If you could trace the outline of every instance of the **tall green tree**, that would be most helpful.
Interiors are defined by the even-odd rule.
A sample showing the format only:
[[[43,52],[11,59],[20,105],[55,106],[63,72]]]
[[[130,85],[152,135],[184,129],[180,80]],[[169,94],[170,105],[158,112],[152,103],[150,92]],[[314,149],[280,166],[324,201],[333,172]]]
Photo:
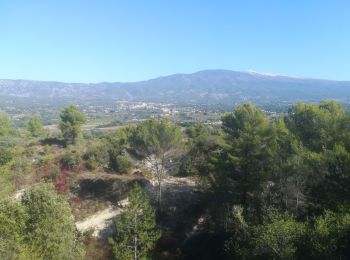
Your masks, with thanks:
[[[198,174],[203,175],[208,173],[207,160],[208,155],[213,149],[216,144],[215,137],[210,135],[208,128],[200,124],[196,124],[189,127],[185,131],[187,136],[186,145],[186,154],[182,157],[179,172],[180,175],[193,175]]]
[[[272,196],[276,199],[274,202],[268,201],[267,207],[273,206],[285,210],[290,210],[296,213],[300,213],[305,210],[309,204],[309,195],[310,185],[313,180],[317,179],[317,175],[321,172],[316,169],[316,167],[322,158],[316,153],[311,151],[304,147],[302,143],[287,127],[285,123],[285,117],[280,117],[273,125],[275,132],[276,149],[274,155],[274,159],[271,180],[274,185],[270,188],[270,192],[276,193]]]
[[[67,143],[75,143],[77,139],[81,133],[82,132],[81,127],[86,121],[86,119],[85,115],[81,112],[77,106],[72,104],[68,106],[61,111],[60,116],[59,126],[64,137]]]
[[[113,248],[115,259],[121,260],[128,259],[132,259],[136,260],[141,259],[148,259],[150,256],[155,246],[155,244],[160,237],[161,233],[157,229],[156,225],[155,212],[150,203],[148,196],[144,193],[139,185],[135,185],[134,189],[130,193],[128,197],[129,203],[125,211],[121,216],[116,218],[116,234],[111,238],[109,240]]]
[[[162,188],[163,182],[166,177],[169,170],[173,165],[172,163],[182,145],[182,135],[179,127],[170,123],[166,118],[159,121],[155,119],[150,119],[138,125],[133,131],[129,139],[131,145],[137,153],[147,159],[151,168],[157,183],[158,191],[158,203],[160,207],[162,203]]]
[[[228,113],[222,118],[224,135],[224,141],[221,146],[220,158],[218,162],[221,174],[224,178],[223,182],[226,183],[232,182],[233,186],[230,192],[235,194],[236,199],[235,203],[239,203],[243,205],[246,215],[251,210],[259,210],[259,200],[260,194],[270,174],[273,160],[273,154],[275,147],[275,142],[273,132],[268,120],[263,112],[252,104],[248,103],[236,108],[232,113]]]
[[[45,131],[42,124],[41,118],[38,116],[35,116],[31,117],[27,124],[27,129],[32,137],[37,137],[41,136],[44,132]]]

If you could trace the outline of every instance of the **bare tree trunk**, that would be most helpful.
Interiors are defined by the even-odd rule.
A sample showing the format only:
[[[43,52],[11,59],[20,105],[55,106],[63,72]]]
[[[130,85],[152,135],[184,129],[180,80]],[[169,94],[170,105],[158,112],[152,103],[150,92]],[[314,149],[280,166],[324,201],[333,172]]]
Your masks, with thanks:
[[[156,163],[156,176],[158,187],[158,204],[160,209],[161,207],[161,199],[162,201],[161,195],[162,197],[161,190],[162,180],[161,173],[162,175],[161,170],[162,172],[161,166],[157,161]]]
[[[138,243],[136,233],[135,235],[134,238],[134,260],[137,260],[138,259],[137,244]],[[137,226],[137,216],[135,213],[134,220],[135,228],[135,234],[136,232]]]
[[[160,181],[158,185],[159,200],[159,206],[161,210],[162,200],[162,186]]]
[[[161,216],[162,198],[162,186],[165,176],[165,159],[164,154],[161,158],[154,156],[149,157],[149,161],[151,165],[153,171],[153,175],[157,183],[157,191],[156,193],[159,213]]]
[[[296,201],[296,208],[298,211],[299,205],[299,192],[297,192]]]

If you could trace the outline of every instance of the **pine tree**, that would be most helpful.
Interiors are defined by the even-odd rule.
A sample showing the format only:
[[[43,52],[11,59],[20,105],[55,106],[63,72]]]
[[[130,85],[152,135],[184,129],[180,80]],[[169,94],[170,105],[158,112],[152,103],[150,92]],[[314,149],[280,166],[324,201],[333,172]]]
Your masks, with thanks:
[[[69,105],[61,111],[60,116],[59,126],[64,138],[67,143],[71,143],[74,144],[81,133],[82,131],[80,126],[86,122],[86,118],[84,114],[79,109],[76,105]]]
[[[232,191],[233,189],[239,197],[237,202],[243,205],[245,214],[254,207],[256,211],[260,206],[258,206],[259,202],[260,194],[264,185],[266,186],[266,182],[272,166],[272,155],[275,147],[272,129],[267,118],[261,110],[249,103],[237,107],[232,113],[228,113],[222,118],[223,123],[224,137],[225,142],[221,144],[222,148],[222,158],[218,162],[220,167],[223,168],[222,176],[224,176],[224,183],[229,183],[232,179],[234,187],[228,188]]]
[[[154,248],[156,242],[160,237],[161,233],[156,228],[155,212],[150,203],[148,196],[144,193],[139,185],[135,185],[135,187],[128,197],[129,203],[128,207],[122,215],[116,219],[116,233],[113,238],[110,238],[110,242],[113,248],[115,259],[141,259],[149,256]]]
[[[45,131],[42,124],[41,118],[38,116],[34,116],[30,118],[27,125],[27,129],[32,137],[40,137]]]
[[[167,176],[168,170],[172,166],[171,163],[176,157],[177,153],[181,150],[182,144],[182,134],[179,127],[170,123],[168,119],[163,119],[159,121],[155,119],[150,119],[138,125],[133,131],[129,139],[131,145],[139,155],[148,160],[158,187],[158,204],[160,211],[162,204],[162,185]]]

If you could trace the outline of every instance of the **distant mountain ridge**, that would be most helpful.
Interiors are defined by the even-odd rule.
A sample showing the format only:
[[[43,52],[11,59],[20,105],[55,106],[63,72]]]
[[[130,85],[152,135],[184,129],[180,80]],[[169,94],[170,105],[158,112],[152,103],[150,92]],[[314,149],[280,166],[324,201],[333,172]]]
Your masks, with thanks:
[[[206,70],[190,74],[176,74],[143,81],[123,83],[118,82],[112,83],[71,83],[40,81],[20,80],[0,80],[0,97],[9,97],[39,99],[45,98],[64,99],[70,99],[80,101],[96,99],[155,102],[162,102],[178,104],[235,104],[250,101],[260,104],[265,104],[271,102],[319,101],[323,99],[335,99],[341,102],[350,102],[350,81],[338,81],[300,78],[277,75],[263,74],[255,72],[241,72],[226,70]]]

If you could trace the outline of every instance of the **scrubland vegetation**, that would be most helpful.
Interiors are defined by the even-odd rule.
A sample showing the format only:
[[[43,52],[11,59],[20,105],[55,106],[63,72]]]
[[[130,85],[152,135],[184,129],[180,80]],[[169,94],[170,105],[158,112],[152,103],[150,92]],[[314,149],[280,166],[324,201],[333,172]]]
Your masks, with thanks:
[[[59,133],[46,130],[38,116],[33,116],[24,127],[15,127],[6,115],[0,116],[0,259],[347,259],[350,253],[350,113],[343,107],[334,101],[324,101],[319,104],[299,103],[290,107],[288,112],[272,117],[251,103],[240,105],[222,116],[222,125],[189,124],[181,127],[166,118],[152,119],[120,127],[117,131],[101,134],[81,130],[87,119],[75,104],[60,110]],[[94,230],[81,233],[75,224],[105,209],[118,207],[113,216],[114,222],[97,235],[93,235]],[[121,207],[119,202],[127,198],[129,202]]]

